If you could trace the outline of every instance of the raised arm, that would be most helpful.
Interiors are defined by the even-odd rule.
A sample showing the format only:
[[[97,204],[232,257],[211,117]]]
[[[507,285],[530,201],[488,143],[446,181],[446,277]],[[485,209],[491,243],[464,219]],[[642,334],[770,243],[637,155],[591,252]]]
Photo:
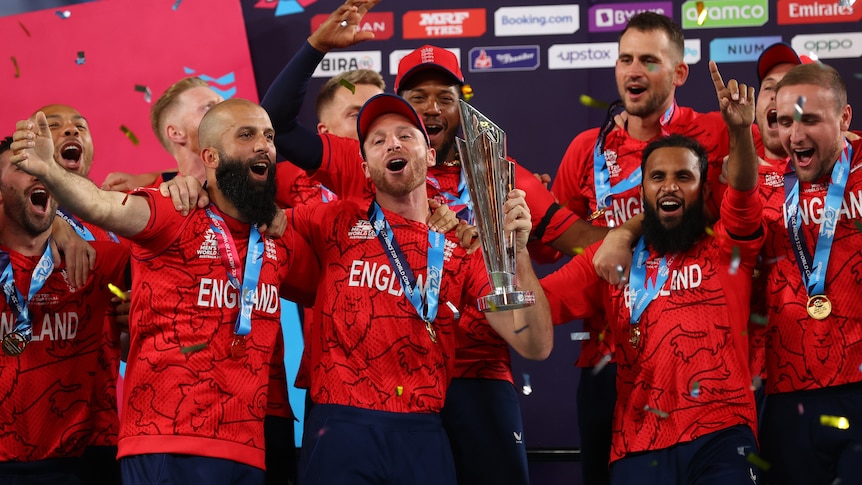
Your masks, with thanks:
[[[359,23],[366,12],[377,3],[377,0],[348,0],[331,14],[329,18],[314,32],[284,68],[267,91],[261,103],[270,116],[276,134],[275,143],[277,151],[290,162],[305,170],[312,171],[320,167],[323,153],[323,145],[318,133],[298,123],[298,117],[306,95],[309,80],[326,53],[334,48],[350,46],[373,37],[373,33],[359,30]]]
[[[710,61],[709,68],[716,92],[722,116],[728,128],[729,138],[729,151],[727,167],[727,181],[730,187],[742,192],[750,191],[756,187],[758,178],[758,158],[755,147],[752,132],[752,125],[754,121],[755,95],[754,87],[739,83],[733,78],[725,85],[715,61]]]
[[[553,327],[549,304],[532,266],[527,246],[531,227],[531,215],[524,199],[525,194],[522,190],[516,189],[511,192],[504,206],[505,213],[504,230],[515,232],[516,258],[516,276],[519,288],[533,292],[535,296],[535,304],[518,310],[499,312],[487,312],[486,316],[491,326],[523,357],[534,360],[544,360],[549,356],[553,346]]]
[[[16,125],[12,147],[13,153],[12,162],[19,169],[40,179],[62,207],[84,219],[105,229],[126,237],[134,236],[144,229],[150,218],[150,209],[148,204],[143,198],[112,191],[105,191],[98,188],[89,179],[66,170],[54,161],[53,155],[54,151],[53,140],[45,115],[40,110],[31,119],[19,121]]]

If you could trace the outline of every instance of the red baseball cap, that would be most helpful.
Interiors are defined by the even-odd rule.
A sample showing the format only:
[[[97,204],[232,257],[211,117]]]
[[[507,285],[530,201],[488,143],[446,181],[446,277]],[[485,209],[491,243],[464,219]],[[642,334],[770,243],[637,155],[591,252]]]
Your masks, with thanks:
[[[396,94],[401,90],[402,86],[410,77],[419,72],[429,69],[436,69],[448,75],[460,85],[464,85],[464,77],[460,68],[458,59],[456,55],[446,49],[430,45],[425,45],[411,52],[400,60],[394,86]]]
[[[360,150],[364,160],[365,156],[364,147],[366,136],[371,125],[378,117],[387,114],[398,114],[403,116],[407,119],[422,132],[427,144],[430,146],[430,141],[421,118],[419,116],[410,104],[403,98],[393,94],[385,93],[381,93],[369,99],[360,110],[357,117],[357,130],[360,146]]]
[[[758,58],[757,67],[758,80],[762,83],[763,78],[765,78],[769,71],[779,64],[787,63],[797,65],[815,62],[807,56],[798,56],[794,49],[787,43],[780,42],[773,44],[765,49]]]

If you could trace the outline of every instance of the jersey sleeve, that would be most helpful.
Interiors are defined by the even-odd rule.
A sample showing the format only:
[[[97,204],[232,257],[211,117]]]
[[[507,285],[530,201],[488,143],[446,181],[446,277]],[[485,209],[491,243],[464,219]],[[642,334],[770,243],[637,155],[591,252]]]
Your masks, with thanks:
[[[371,183],[367,178],[362,167],[363,160],[361,156],[358,140],[341,137],[330,134],[320,134],[323,148],[322,162],[320,166],[313,174],[311,178],[333,191],[340,199],[363,198],[372,193]]]
[[[184,216],[176,210],[170,198],[162,196],[155,188],[145,188],[132,192],[132,196],[145,197],[149,205],[151,213],[150,219],[146,227],[138,234],[129,238],[134,244],[132,249],[135,257],[141,259],[147,259],[161,253],[177,239],[190,219],[193,215]]]
[[[566,323],[572,320],[601,315],[604,313],[603,303],[608,301],[607,283],[599,278],[592,264],[592,259],[601,242],[597,242],[586,249],[584,254],[572,258],[559,269],[539,281],[549,302],[553,321],[555,325]]]
[[[592,166],[593,151],[599,132],[599,128],[593,128],[579,134],[572,140],[561,161],[552,186],[552,191],[561,205],[567,208],[573,213],[582,217],[590,212],[590,195],[583,193],[582,188],[585,178],[584,168]]]
[[[534,238],[547,245],[564,233],[577,219],[579,218],[568,209],[559,205],[553,194],[527,169],[515,162],[515,173],[516,187],[526,192],[525,200],[530,210],[532,227],[531,238]]]

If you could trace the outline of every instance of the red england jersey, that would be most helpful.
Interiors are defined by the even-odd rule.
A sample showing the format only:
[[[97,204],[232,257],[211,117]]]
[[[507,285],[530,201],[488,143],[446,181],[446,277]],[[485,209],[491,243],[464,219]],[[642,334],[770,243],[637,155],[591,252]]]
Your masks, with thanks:
[[[0,415],[0,461],[30,462],[44,459],[81,456],[86,446],[93,444],[98,411],[91,403],[94,395],[103,392],[102,386],[106,385],[102,362],[104,319],[112,295],[107,288],[108,283],[121,281],[128,259],[128,251],[123,246],[110,242],[92,241],[97,253],[95,265],[84,288],[73,288],[69,286],[64,263],[58,263],[40,291],[29,302],[32,326],[32,340],[18,358],[0,354],[0,401],[3,411]],[[16,288],[27,298],[32,273],[40,259],[10,252]],[[15,316],[6,298],[0,298],[0,335],[4,336],[15,328]],[[116,403],[113,410],[116,422]]]
[[[276,203],[283,208],[287,208],[314,203],[321,203],[335,200],[335,194],[324,187],[309,177],[304,170],[288,162],[281,162],[276,165]]]
[[[252,329],[245,337],[245,354],[234,358],[230,351],[239,310],[239,291],[229,284],[221,240],[213,230],[204,209],[194,209],[186,218],[178,213],[169,199],[150,189],[136,192],[134,196],[145,196],[152,212],[148,226],[132,239],[133,296],[130,317],[130,351],[125,381],[118,457],[155,453],[189,454],[232,460],[264,469],[264,445],[263,426],[265,414],[288,415],[283,409],[270,409],[270,402],[284,407],[286,388],[283,370],[272,369],[282,358],[279,295],[306,304],[313,299],[310,290],[293,287],[316,275],[302,241],[293,239],[290,232],[281,238],[265,238],[255,304],[251,311]],[[235,244],[237,264],[243,269],[249,244],[250,227],[210,207],[223,218]],[[277,386],[285,390],[272,397],[269,392]]]
[[[438,342],[433,343],[425,325],[403,290],[382,243],[378,239],[369,220],[369,203],[353,199],[336,202],[296,208],[289,218],[290,224],[317,252],[321,278],[316,283],[318,289],[312,328],[306,330],[311,382],[310,397],[315,404],[337,404],[393,412],[427,413],[441,411],[452,372],[454,344],[454,314],[449,302],[463,313],[469,306],[476,306],[476,298],[488,292],[488,280],[481,254],[466,255],[452,233],[446,236],[438,312],[433,324]],[[428,228],[425,224],[407,220],[391,212],[382,210],[423,294],[427,279]]]
[[[862,271],[862,157],[862,141],[852,141],[853,157],[835,231],[834,240],[825,275],[825,294],[832,303],[832,313],[823,320],[812,319],[807,312],[808,295],[789,237],[783,184],[769,200],[769,237],[764,247],[764,261],[767,265],[767,282],[766,303],[769,317],[767,327],[767,393],[778,393],[823,388],[862,381],[862,294],[859,290]],[[800,183],[799,210],[805,241],[812,254],[817,243],[819,230],[824,218],[824,203],[829,181],[828,177],[815,183]]]
[[[606,316],[616,345],[617,377],[617,398],[613,425],[611,462],[632,453],[659,450],[693,440],[712,432],[742,424],[755,431],[756,414],[749,376],[746,331],[753,268],[764,237],[747,240],[732,240],[727,233],[742,235],[753,234],[760,221],[760,199],[728,188],[722,208],[722,218],[714,227],[715,237],[703,236],[685,253],[676,257],[670,269],[670,275],[656,298],[649,303],[639,320],[640,340],[636,347],[630,341],[630,307],[628,288],[619,291],[599,278],[590,262],[599,244],[588,248],[585,257],[574,258],[559,270],[542,280],[555,322],[587,317]],[[646,265],[646,279],[655,279],[659,258],[652,253]]]
[[[553,183],[553,191],[560,203],[581,218],[588,219],[597,209],[594,169],[594,150],[600,129],[594,128],[581,133],[574,138],[563,157]],[[718,181],[724,157],[728,154],[729,142],[726,126],[718,111],[702,114],[684,106],[676,106],[672,117],[664,128],[668,134],[680,134],[696,139],[707,151],[709,162],[708,180],[712,189],[712,208],[719,206],[724,188]],[[625,180],[636,171],[640,171],[643,151],[652,140],[644,141],[631,138],[625,130],[615,129],[606,136],[604,151],[611,187]],[[589,332],[590,339],[582,341],[581,354],[577,362],[578,367],[594,367],[607,355],[613,355],[614,349],[607,322],[599,318],[584,318],[584,330]],[[639,190],[640,183],[631,188],[612,197],[609,208],[593,220],[593,224],[605,227],[616,227],[643,211]]]

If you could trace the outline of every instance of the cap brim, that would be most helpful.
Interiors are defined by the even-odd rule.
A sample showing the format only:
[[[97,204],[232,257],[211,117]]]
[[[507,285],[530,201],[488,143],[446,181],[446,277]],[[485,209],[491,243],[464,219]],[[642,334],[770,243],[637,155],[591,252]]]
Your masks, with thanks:
[[[761,83],[771,69],[780,64],[787,63],[797,65],[802,63],[800,58],[790,45],[783,43],[776,43],[764,50],[758,59],[757,66],[758,79]]]

